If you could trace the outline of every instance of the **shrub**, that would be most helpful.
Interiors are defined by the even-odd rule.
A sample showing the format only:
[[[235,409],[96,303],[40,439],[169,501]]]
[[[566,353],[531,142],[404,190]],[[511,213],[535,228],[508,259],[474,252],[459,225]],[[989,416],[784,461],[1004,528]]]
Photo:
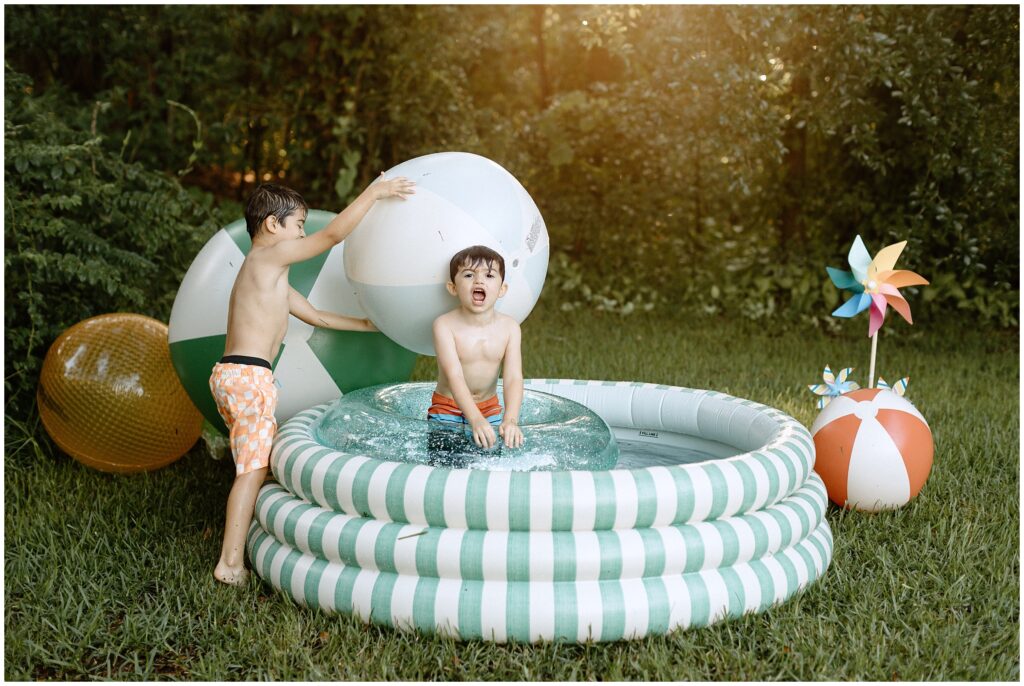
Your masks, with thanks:
[[[166,321],[180,280],[198,250],[219,225],[209,195],[184,189],[175,178],[125,162],[117,155],[104,150],[99,135],[71,126],[57,114],[61,109],[57,90],[36,96],[30,79],[7,68],[5,72],[5,368],[6,414],[23,416],[32,403],[41,363],[50,344],[65,328],[86,318],[106,312],[133,311]]]

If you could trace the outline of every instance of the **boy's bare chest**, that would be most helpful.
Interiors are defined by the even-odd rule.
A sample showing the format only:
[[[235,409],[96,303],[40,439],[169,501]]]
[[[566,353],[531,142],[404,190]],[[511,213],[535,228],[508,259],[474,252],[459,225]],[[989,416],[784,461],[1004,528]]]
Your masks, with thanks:
[[[459,357],[463,362],[472,361],[500,361],[507,346],[507,336],[503,331],[484,329],[479,330],[471,329],[455,333],[456,346]]]

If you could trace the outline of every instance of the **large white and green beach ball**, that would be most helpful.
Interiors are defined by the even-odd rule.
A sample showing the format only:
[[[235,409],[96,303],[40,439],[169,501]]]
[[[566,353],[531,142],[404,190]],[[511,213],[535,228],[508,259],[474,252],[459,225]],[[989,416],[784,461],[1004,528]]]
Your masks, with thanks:
[[[360,304],[377,327],[391,339],[416,352],[433,356],[432,320],[457,306],[457,301],[443,286],[449,279],[449,261],[456,252],[472,245],[487,245],[505,258],[507,293],[497,304],[495,309],[522,322],[534,307],[545,281],[550,246],[547,230],[537,206],[523,186],[505,168],[482,156],[461,152],[445,152],[416,157],[387,170],[385,177],[405,176],[416,183],[415,194],[403,202],[376,203],[345,242],[345,271],[356,292]]]
[[[277,358],[272,363],[279,396],[276,417],[279,423],[314,405],[333,400],[345,392],[372,385],[408,380],[417,356],[380,333],[366,333],[315,328],[290,316],[288,330]],[[187,271],[174,301],[169,324],[169,339],[172,362],[189,396],[209,422],[226,433],[207,383],[213,366],[224,354],[230,292],[242,263],[252,244],[242,219],[218,231],[200,251]],[[367,318],[344,271],[344,242],[324,254],[290,267],[289,283],[315,307],[347,316]],[[336,214],[319,210],[309,210],[305,227],[307,235],[322,230]]]

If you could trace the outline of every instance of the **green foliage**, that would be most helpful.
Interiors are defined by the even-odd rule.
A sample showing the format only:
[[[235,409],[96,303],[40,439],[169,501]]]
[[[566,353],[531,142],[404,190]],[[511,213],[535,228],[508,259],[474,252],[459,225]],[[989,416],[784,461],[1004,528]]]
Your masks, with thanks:
[[[598,45],[616,66],[558,96],[533,118],[539,135],[521,135],[516,146],[527,160],[547,159],[548,165],[522,165],[519,172],[545,212],[555,247],[567,255],[553,261],[551,274],[562,290],[571,283],[572,305],[594,292],[622,292],[627,278],[647,284],[660,302],[696,305],[702,311],[758,319],[789,314],[820,324],[838,303],[823,267],[843,265],[854,236],[861,233],[872,251],[902,239],[910,242],[898,266],[922,273],[936,285],[908,292],[917,320],[942,318],[951,308],[988,324],[1014,328],[1019,295],[1017,15],[994,8],[833,7],[556,8],[548,13],[556,44],[567,50],[574,41],[591,56]]]
[[[34,391],[43,355],[61,330],[85,318],[106,312],[133,311],[166,320],[180,279],[200,247],[218,225],[208,198],[202,192],[185,190],[170,177],[124,161],[104,148],[98,135],[69,126],[54,113],[60,109],[52,94],[35,96],[29,78],[5,69],[5,355],[7,403],[20,407],[34,402]]]
[[[1019,276],[1019,24],[1017,11],[1006,6],[94,6],[12,6],[6,13],[7,60],[71,103],[63,117],[83,130],[100,102],[102,146],[150,169],[189,170],[183,181],[237,202],[259,181],[274,179],[296,186],[315,207],[339,208],[382,170],[415,155],[461,149],[494,158],[522,181],[542,209],[556,254],[551,276],[566,305],[618,310],[675,307],[754,318],[790,315],[817,320],[831,311],[834,299],[824,286],[826,264],[841,266],[856,234],[873,250],[902,239],[910,241],[900,264],[940,283],[957,282],[965,297],[946,292],[910,301],[920,321],[941,317],[951,306],[984,324],[1015,327]],[[205,125],[199,142],[191,112]]]

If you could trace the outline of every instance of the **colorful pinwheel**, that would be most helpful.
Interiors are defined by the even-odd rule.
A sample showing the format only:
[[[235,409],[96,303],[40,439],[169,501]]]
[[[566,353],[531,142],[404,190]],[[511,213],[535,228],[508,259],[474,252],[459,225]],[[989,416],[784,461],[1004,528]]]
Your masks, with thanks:
[[[858,234],[849,252],[848,261],[852,271],[848,272],[830,267],[826,268],[831,280],[838,288],[852,292],[853,296],[833,312],[833,316],[850,318],[870,307],[869,336],[872,341],[869,374],[869,387],[873,389],[878,332],[884,321],[887,306],[892,306],[908,323],[912,323],[909,305],[899,292],[900,287],[915,285],[927,285],[928,281],[914,272],[894,269],[895,263],[906,244],[906,240],[885,247],[872,259]]]
[[[887,389],[902,397],[906,394],[907,387],[909,383],[909,376],[900,379],[892,385],[888,384],[883,378],[879,377],[877,380],[877,387]]]
[[[822,409],[830,403],[831,399],[860,388],[858,384],[847,379],[853,368],[844,368],[839,372],[838,377],[831,371],[830,367],[826,365],[823,372],[823,384],[807,385],[813,393],[822,397],[818,399],[817,408]]]
[[[885,247],[872,259],[858,234],[850,250],[848,260],[852,271],[848,272],[830,267],[826,268],[831,280],[838,288],[852,292],[853,296],[833,312],[833,316],[850,318],[870,307],[869,337],[874,336],[883,323],[887,306],[892,306],[907,322],[913,324],[909,305],[899,292],[898,288],[915,285],[928,285],[928,281],[914,272],[894,269],[895,263],[906,244],[906,240]]]

